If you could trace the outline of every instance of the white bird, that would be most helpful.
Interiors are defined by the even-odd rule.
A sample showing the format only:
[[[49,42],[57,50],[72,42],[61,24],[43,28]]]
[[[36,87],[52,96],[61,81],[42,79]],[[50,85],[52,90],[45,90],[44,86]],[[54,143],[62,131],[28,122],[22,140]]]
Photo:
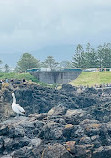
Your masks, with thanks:
[[[25,114],[25,110],[18,104],[16,104],[16,100],[15,95],[13,92],[12,95],[13,99],[12,108],[15,113],[17,113],[18,116],[19,114],[24,115]]]

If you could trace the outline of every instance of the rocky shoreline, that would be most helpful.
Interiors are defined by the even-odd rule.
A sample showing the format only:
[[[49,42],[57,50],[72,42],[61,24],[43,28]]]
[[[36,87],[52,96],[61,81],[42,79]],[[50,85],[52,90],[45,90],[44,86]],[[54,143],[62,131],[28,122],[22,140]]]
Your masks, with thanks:
[[[45,88],[35,84],[15,84],[13,86],[17,101],[26,111],[26,116],[21,116],[18,118],[16,118],[11,109],[12,98],[11,94],[12,90],[10,87],[4,87],[0,93],[0,117],[1,121],[0,126],[0,157],[4,158],[54,158],[110,158],[111,156],[111,97],[110,95],[111,89],[100,89],[88,88],[83,91],[79,91],[74,87],[70,85],[63,85],[61,90],[57,90],[49,88]]]

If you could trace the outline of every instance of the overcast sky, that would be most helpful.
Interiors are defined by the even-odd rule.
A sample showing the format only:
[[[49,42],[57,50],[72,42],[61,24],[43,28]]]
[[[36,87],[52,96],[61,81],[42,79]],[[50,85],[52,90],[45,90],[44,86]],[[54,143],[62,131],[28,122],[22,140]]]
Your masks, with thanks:
[[[111,42],[111,0],[92,0],[94,1],[88,0],[0,0],[0,52],[1,56],[8,54],[21,54],[25,52],[33,52],[44,49],[44,51],[46,47],[51,47],[52,50],[56,46],[77,45],[78,43],[85,44],[88,42],[92,43],[93,45],[97,45],[101,43],[107,42]],[[52,55],[54,54],[49,54],[46,51],[46,55]]]

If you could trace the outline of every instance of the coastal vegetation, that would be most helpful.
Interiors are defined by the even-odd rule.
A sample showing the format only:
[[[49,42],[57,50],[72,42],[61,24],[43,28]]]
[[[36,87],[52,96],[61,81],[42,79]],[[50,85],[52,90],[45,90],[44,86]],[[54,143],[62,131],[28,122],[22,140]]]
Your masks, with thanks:
[[[19,60],[17,61],[15,69],[12,71],[19,72],[24,72],[28,69],[35,68],[49,68],[50,70],[54,70],[64,68],[70,69],[71,68],[79,68],[83,69],[94,68],[111,68],[111,44],[109,43],[105,43],[102,45],[98,45],[97,47],[93,47],[90,43],[87,43],[86,46],[79,44],[75,47],[75,51],[71,61],[67,60],[65,61],[61,61],[57,62],[54,58],[53,56],[47,56],[45,60],[44,58],[44,61],[40,61],[38,57],[36,58],[31,54],[28,52],[23,53]],[[3,68],[3,65],[1,71],[6,72],[10,72],[10,66],[6,63]],[[0,60],[0,65],[4,64],[2,60]]]
[[[0,80],[11,79],[15,79],[20,80],[24,79],[28,81],[36,82],[37,84],[38,81],[34,76],[29,73],[20,73],[12,72],[8,73],[0,72]]]
[[[92,47],[90,43],[87,43],[86,46],[82,46],[81,44],[78,44],[75,49],[75,52],[72,58],[72,61],[63,61],[57,62],[54,58],[53,56],[47,56],[45,60],[43,61],[41,61],[33,56],[33,55],[27,52],[28,53],[23,53],[21,57],[16,64],[16,67],[12,70],[11,70],[9,65],[7,64],[5,64],[3,68],[1,65],[0,78],[1,80],[8,79],[19,79],[17,80],[26,79],[27,81],[32,80],[30,81],[34,82],[38,83],[38,80],[33,76],[29,73],[27,73],[27,69],[38,68],[47,68],[51,70],[66,69],[77,68],[81,68],[82,70],[92,68],[104,69],[105,68],[109,70],[111,70],[107,68],[111,68],[111,44],[109,43],[105,43],[102,45],[97,46],[99,47]],[[110,71],[108,72],[82,72],[80,76],[75,80],[69,83],[75,86],[83,85],[87,85],[92,86],[96,84],[102,84],[111,83],[111,73]],[[4,64],[3,63],[2,59],[1,61],[0,59],[0,65]],[[43,84],[44,86],[44,82],[39,84]],[[56,85],[52,86],[55,87]]]

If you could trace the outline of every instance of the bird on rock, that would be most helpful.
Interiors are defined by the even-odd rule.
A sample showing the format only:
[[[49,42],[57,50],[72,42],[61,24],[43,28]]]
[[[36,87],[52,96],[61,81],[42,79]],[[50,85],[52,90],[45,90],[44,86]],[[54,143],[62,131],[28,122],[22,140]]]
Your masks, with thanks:
[[[12,93],[13,100],[12,107],[13,111],[18,114],[16,115],[19,116],[19,114],[24,115],[25,114],[25,110],[18,104],[16,104],[16,100],[15,95],[16,94]]]

